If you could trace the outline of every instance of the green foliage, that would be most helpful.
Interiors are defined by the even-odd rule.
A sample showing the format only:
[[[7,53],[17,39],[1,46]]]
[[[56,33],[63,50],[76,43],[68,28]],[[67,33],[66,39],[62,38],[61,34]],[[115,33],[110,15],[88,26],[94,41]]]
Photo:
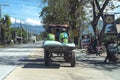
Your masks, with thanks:
[[[23,38],[23,42],[26,38],[26,33],[24,29],[22,28],[23,29],[19,28],[13,28],[9,27],[11,26],[11,23],[10,16],[6,15],[5,14],[3,18],[1,18],[1,27],[2,25],[1,29],[1,33],[2,37],[1,35],[1,41],[2,45],[3,45],[7,44],[5,43],[10,44],[11,39],[12,40],[15,40],[16,36],[22,37],[21,36],[21,34]],[[21,33],[22,30],[22,35]],[[17,26],[16,25],[16,27],[17,27]]]
[[[11,28],[12,39],[15,40],[16,36],[21,37],[23,38],[23,42],[26,42],[27,33],[26,32],[23,28],[16,27],[18,28]]]
[[[115,34],[104,34],[103,39],[104,42],[109,41],[112,37],[112,39],[116,39],[117,41],[117,35]]]
[[[11,24],[10,16],[6,15],[4,16],[5,18],[5,22],[7,25],[8,28],[9,26],[10,28]]]
[[[84,5],[90,1],[87,0],[44,0],[42,1],[46,4],[47,2],[47,6],[46,6],[43,8],[41,13],[40,16],[41,17],[43,18],[43,23],[46,24],[68,24],[70,28],[71,31],[73,28],[79,27],[77,26],[81,25],[82,21],[83,23],[85,19],[86,21],[85,11],[83,7],[86,6]],[[81,19],[80,17],[81,15]]]
[[[12,32],[11,28],[6,28],[5,37],[6,40],[9,41],[12,39],[11,30]]]
[[[40,39],[45,40],[47,37],[47,31],[45,31],[41,33],[38,37]]]
[[[4,15],[3,19],[2,17],[1,20],[1,27],[2,25],[1,30],[1,44],[4,45],[6,40],[10,40],[11,38],[11,34],[10,29],[11,21],[9,16],[8,15]]]
[[[48,6],[45,6],[42,10],[41,14],[40,15],[43,19],[43,23],[48,24],[53,24],[51,23],[56,24],[60,24],[68,22],[66,20],[68,12],[65,6],[67,6],[65,4],[66,0],[48,0]]]
[[[117,7],[120,7],[118,6],[113,5],[113,0],[43,0],[43,1],[46,5],[42,10],[42,11],[40,15],[43,19],[43,23],[46,24],[63,24],[65,23],[69,25],[71,31],[70,32],[70,36],[72,36],[73,38],[74,35],[72,31],[75,28],[77,28],[78,32],[81,28],[81,31],[85,29],[82,28],[86,28],[89,26],[84,25],[84,24],[86,20],[90,20],[92,16],[93,21],[92,22],[91,21],[92,25],[95,35],[99,35],[101,33],[99,33],[95,30],[99,30],[97,28],[98,20],[101,18],[99,17],[103,18],[103,11],[106,10],[106,6],[109,9],[113,9]],[[93,12],[88,12],[89,10],[92,11]],[[119,0],[115,0],[117,1]],[[102,29],[101,31],[103,31]],[[91,10],[90,9],[91,7]]]

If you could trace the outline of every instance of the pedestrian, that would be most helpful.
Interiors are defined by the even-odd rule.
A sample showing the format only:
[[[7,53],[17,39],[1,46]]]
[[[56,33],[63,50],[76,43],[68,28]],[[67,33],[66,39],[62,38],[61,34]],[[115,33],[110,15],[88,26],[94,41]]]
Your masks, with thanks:
[[[75,28],[73,29],[74,37],[74,41],[75,45],[78,45],[78,39],[79,33],[77,28]]]
[[[113,62],[116,63],[117,61],[117,59],[116,54],[118,49],[117,48],[117,44],[114,38],[113,40],[111,37],[110,41],[109,41],[105,44],[106,48],[107,55],[104,61],[105,62],[107,62],[108,59],[109,62]]]

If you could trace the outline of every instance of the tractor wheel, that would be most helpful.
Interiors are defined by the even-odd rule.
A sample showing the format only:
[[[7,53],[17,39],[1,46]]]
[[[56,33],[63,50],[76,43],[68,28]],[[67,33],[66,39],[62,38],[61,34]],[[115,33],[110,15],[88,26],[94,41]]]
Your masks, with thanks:
[[[45,51],[44,54],[45,66],[48,66],[50,62],[49,57],[49,52],[47,51]]]
[[[75,53],[73,52],[71,52],[71,59],[70,64],[71,62],[71,67],[75,67],[76,62]]]

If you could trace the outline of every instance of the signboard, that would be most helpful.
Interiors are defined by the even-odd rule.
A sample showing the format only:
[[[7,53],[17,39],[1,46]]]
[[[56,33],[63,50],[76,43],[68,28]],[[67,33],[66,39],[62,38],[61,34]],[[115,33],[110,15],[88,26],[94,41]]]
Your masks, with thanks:
[[[117,32],[120,33],[120,24],[116,24]]]
[[[104,16],[104,23],[107,24],[114,24],[115,18],[114,20],[114,15],[112,14],[107,14],[105,15]]]

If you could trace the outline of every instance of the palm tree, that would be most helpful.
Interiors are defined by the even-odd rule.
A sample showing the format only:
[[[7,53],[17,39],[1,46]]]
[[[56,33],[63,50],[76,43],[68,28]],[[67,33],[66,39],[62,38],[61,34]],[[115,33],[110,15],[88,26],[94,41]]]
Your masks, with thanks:
[[[10,31],[11,20],[10,22],[10,17],[8,15],[4,15],[4,16],[1,20],[2,25],[1,26],[1,44],[4,45],[5,45],[5,43],[6,37],[11,35],[12,34],[7,34],[6,36],[6,32],[10,32],[9,29]]]

